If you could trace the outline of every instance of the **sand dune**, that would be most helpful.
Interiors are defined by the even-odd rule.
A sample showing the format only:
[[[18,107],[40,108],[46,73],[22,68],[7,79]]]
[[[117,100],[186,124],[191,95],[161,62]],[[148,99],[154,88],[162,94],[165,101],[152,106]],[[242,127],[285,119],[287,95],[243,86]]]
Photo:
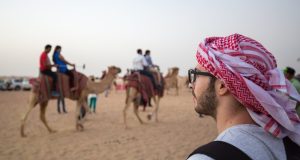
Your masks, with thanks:
[[[117,160],[121,159],[126,160],[168,160],[185,159],[194,148],[211,140],[217,135],[214,120],[208,117],[199,119],[194,110],[191,95],[187,89],[181,88],[179,96],[167,95],[161,100],[159,115],[160,123],[147,122],[145,112],[141,112],[141,117],[148,123],[144,125],[140,125],[133,113],[132,106],[129,111],[128,118],[128,122],[130,129],[124,130],[122,112],[124,105],[125,93],[112,91],[108,98],[100,94],[100,100],[97,104],[97,114],[89,114],[84,124],[86,129],[82,132],[76,132],[74,123],[75,117],[75,103],[71,101],[66,100],[68,114],[58,114],[56,110],[56,101],[50,101],[47,110],[46,117],[50,126],[58,132],[50,134],[39,119],[39,107],[37,106],[31,113],[27,121],[25,131],[27,138],[21,138],[19,132],[20,121],[22,114],[26,111],[29,92],[0,92],[0,144],[0,160],[25,160],[38,159],[49,160],[62,159],[66,160],[71,159],[89,160],[94,159]]]

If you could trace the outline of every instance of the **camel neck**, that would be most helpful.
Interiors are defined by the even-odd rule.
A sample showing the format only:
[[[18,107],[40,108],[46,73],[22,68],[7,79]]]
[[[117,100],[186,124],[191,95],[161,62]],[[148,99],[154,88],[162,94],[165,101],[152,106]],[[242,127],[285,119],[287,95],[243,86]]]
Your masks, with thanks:
[[[115,77],[114,76],[114,75],[108,73],[100,82],[92,82],[91,89],[98,94],[102,93],[107,89],[109,88],[113,81]]]

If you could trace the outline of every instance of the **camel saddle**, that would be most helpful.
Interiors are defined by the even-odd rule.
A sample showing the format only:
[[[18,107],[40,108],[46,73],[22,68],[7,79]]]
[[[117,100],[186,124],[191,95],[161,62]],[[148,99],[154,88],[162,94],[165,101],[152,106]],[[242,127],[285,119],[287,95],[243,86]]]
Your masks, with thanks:
[[[125,87],[126,89],[132,87],[136,89],[141,95],[143,103],[145,103],[147,104],[151,97],[157,95],[161,97],[163,96],[164,89],[163,88],[163,79],[160,83],[162,87],[161,87],[158,89],[154,89],[154,87],[149,77],[148,77],[137,72],[133,72],[133,73],[125,77],[125,81],[126,79],[128,82]],[[158,82],[158,78],[154,73],[154,77],[157,82]]]
[[[57,75],[57,79],[56,90],[60,95],[60,97],[66,97],[75,100],[79,98],[81,92],[86,86],[88,79],[85,75],[81,73],[74,70],[72,70],[74,77],[73,81],[74,84],[71,85],[69,79],[71,78],[67,75],[62,73],[56,73]],[[32,84],[33,88],[33,92],[39,95],[39,101],[42,102],[46,101],[50,99],[56,99],[57,97],[52,96],[51,93],[54,90],[53,85],[53,80],[50,76],[40,73],[39,77],[34,79],[33,78]],[[71,90],[71,86],[75,88],[75,90]]]

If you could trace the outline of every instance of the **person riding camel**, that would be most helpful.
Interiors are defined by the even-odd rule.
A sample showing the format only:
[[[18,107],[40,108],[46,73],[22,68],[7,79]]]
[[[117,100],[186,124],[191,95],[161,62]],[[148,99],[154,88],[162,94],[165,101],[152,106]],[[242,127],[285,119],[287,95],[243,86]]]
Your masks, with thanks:
[[[150,50],[146,50],[144,55],[145,59],[147,62],[148,63],[148,67],[153,67],[154,66],[152,60],[152,59],[150,55]]]
[[[158,88],[155,82],[155,80],[151,72],[147,69],[149,65],[146,60],[144,56],[142,55],[142,51],[143,50],[139,49],[137,51],[137,56],[134,58],[133,63],[133,70],[139,72],[139,73],[148,77],[149,77],[152,83],[154,88],[156,89]]]
[[[67,67],[67,65],[73,66],[71,67],[75,67],[75,64],[71,63],[64,58],[61,53],[61,51],[62,47],[58,45],[57,47],[56,45],[53,55],[53,61],[57,66],[58,64],[58,72],[62,73],[69,76],[70,80],[69,81],[71,88],[72,86],[71,91],[72,91],[76,90],[76,87],[74,81],[74,75],[71,70],[70,71]]]
[[[56,90],[57,77],[56,73],[51,70],[52,67],[56,67],[57,66],[56,64],[52,65],[49,59],[48,54],[51,50],[52,46],[48,44],[47,46],[46,44],[44,51],[41,53],[40,58],[40,68],[39,66],[40,73],[41,73],[48,76],[52,77],[53,81],[53,90],[51,94],[53,95],[51,96],[59,96],[59,94]]]

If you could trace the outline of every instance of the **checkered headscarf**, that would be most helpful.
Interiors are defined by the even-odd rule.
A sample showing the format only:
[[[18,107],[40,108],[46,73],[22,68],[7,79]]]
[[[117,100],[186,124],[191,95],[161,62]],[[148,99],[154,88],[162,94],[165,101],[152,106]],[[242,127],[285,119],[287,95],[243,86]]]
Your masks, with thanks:
[[[208,71],[223,81],[234,97],[247,108],[249,113],[256,123],[275,136],[281,138],[288,136],[300,146],[300,120],[296,112],[295,108],[297,101],[300,102],[300,96],[291,84],[284,76],[281,70],[278,69],[275,57],[258,42],[252,39],[239,34],[234,34],[227,37],[212,37],[206,38],[204,42],[199,44],[196,55],[198,63],[204,67]]]

